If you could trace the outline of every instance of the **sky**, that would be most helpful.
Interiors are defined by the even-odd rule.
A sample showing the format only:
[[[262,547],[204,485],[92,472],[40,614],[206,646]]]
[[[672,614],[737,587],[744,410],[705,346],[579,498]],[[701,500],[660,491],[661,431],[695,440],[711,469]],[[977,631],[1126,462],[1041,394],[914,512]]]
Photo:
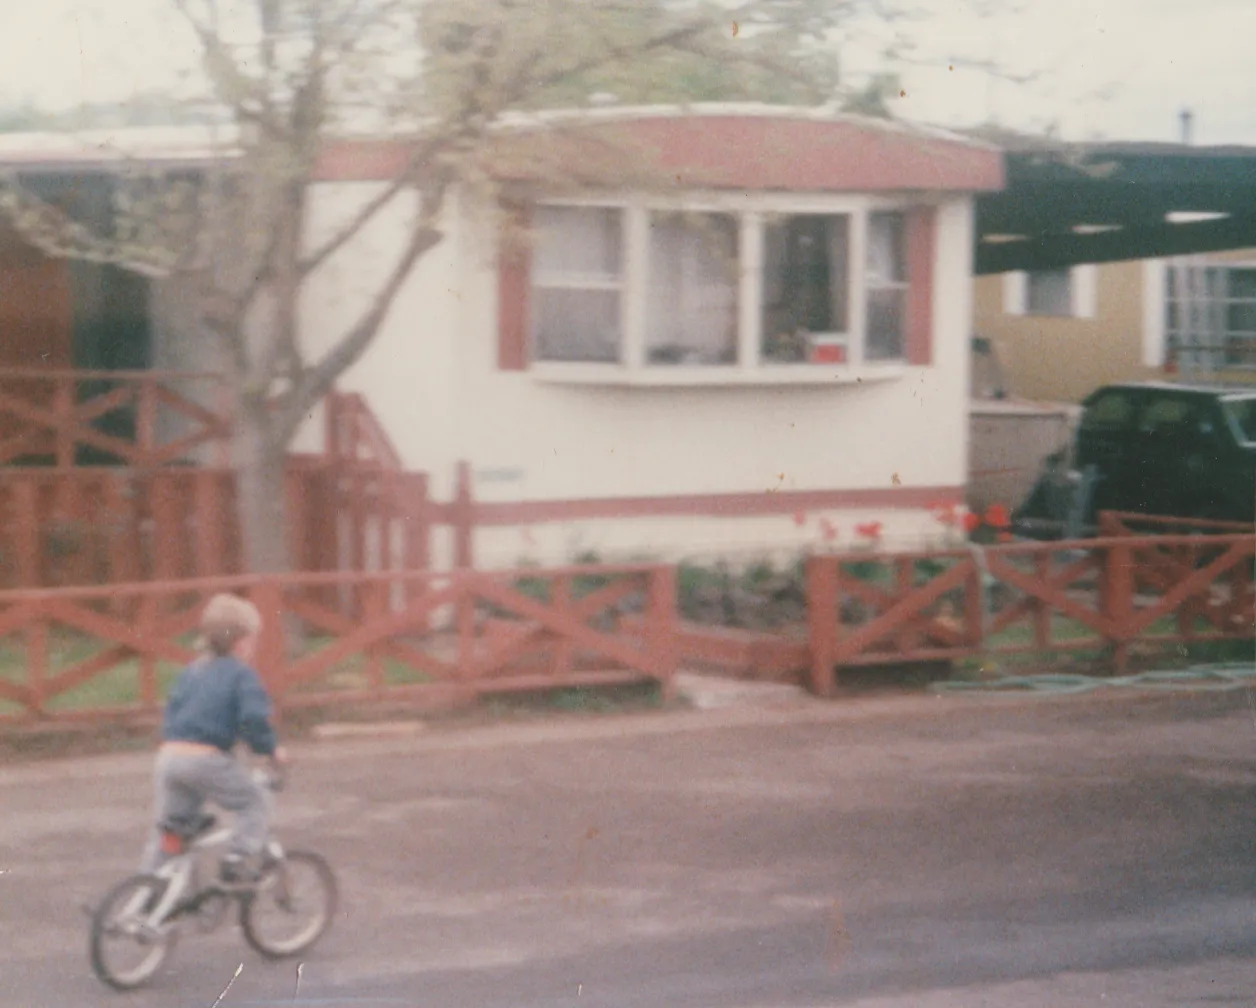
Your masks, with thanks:
[[[1178,140],[1180,110],[1193,110],[1195,143],[1256,143],[1256,65],[1249,54],[1256,35],[1256,0],[1007,0],[998,15],[982,19],[973,14],[971,0],[922,0],[933,14],[912,29],[912,60],[888,67],[901,75],[903,94],[891,106],[899,117],[946,126],[963,126],[991,120],[1012,129],[1039,130],[1053,125],[1067,139]],[[28,5],[6,0],[0,17],[0,106],[28,99],[50,108],[69,108],[83,101],[119,100],[137,89],[169,89],[195,64],[195,40],[171,13],[172,0],[42,0]],[[852,76],[884,67],[871,40],[862,36],[842,47],[842,67]],[[974,62],[992,60],[1011,74],[1038,73],[1031,84],[995,79],[973,68]]]

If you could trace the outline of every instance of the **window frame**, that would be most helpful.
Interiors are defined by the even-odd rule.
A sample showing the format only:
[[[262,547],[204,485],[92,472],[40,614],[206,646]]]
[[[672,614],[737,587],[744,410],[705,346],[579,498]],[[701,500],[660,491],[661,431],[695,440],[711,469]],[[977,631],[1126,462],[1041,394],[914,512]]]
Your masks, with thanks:
[[[1159,320],[1161,327],[1161,363],[1179,367],[1185,356],[1192,353],[1196,355],[1189,363],[1197,369],[1219,371],[1256,371],[1256,329],[1231,328],[1231,311],[1236,307],[1256,308],[1256,295],[1239,297],[1233,295],[1232,276],[1241,273],[1256,273],[1256,262],[1249,260],[1207,262],[1201,265],[1206,294],[1202,301],[1202,312],[1211,319],[1213,331],[1207,335],[1215,341],[1193,349],[1183,344],[1184,329],[1181,307],[1187,302],[1183,292],[1175,290],[1174,279],[1175,261],[1164,260],[1162,279],[1160,285],[1162,296]]]
[[[626,303],[628,299],[628,269],[627,254],[629,242],[625,220],[619,221],[619,275],[594,278],[592,274],[555,271],[540,278],[542,271],[534,259],[529,277],[530,331],[537,334],[538,292],[543,290],[612,293],[617,294],[617,311],[621,335],[626,333]],[[530,352],[536,362],[543,365],[573,363],[559,359],[544,358],[538,355],[538,340],[534,338]],[[622,362],[624,348],[621,341],[618,361],[587,361],[579,362],[599,366],[617,366]],[[547,204],[554,207],[561,204]]]
[[[569,196],[538,199],[535,206],[619,210],[623,215],[623,251],[620,296],[622,344],[618,363],[543,360],[536,356],[534,340],[530,340],[525,367],[541,379],[578,382],[621,381],[637,384],[719,384],[743,382],[768,383],[855,381],[902,375],[910,365],[906,334],[899,357],[866,362],[869,216],[879,211],[902,213],[908,228],[911,211],[932,210],[935,228],[939,203],[919,198],[848,194],[733,194],[692,192],[676,196],[605,195]],[[737,351],[734,364],[648,363],[647,311],[651,213],[716,214],[730,216],[737,222],[738,270],[737,293]],[[795,215],[849,217],[849,335],[845,363],[767,361],[763,354],[764,233],[768,218]],[[911,299],[913,283],[909,250],[905,252],[905,300]],[[534,263],[529,276],[529,291],[536,290]]]

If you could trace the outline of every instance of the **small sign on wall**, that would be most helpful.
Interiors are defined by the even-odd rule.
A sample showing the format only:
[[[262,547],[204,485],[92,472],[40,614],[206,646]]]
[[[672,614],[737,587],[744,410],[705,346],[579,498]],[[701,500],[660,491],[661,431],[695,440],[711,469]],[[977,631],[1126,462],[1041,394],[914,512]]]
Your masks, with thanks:
[[[527,473],[524,469],[515,467],[486,467],[486,468],[474,470],[474,478],[477,483],[486,484],[506,484],[523,482]]]

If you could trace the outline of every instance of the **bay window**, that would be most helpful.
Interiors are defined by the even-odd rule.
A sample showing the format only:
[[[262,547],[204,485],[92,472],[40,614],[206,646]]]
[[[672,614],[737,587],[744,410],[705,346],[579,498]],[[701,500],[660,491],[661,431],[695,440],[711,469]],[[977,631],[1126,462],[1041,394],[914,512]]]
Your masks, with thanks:
[[[548,366],[610,365],[606,372],[577,372],[584,377],[634,375],[632,380],[687,381],[685,374],[717,380],[791,380],[896,362],[929,363],[934,212],[929,208],[899,208],[884,200],[846,198],[782,201],[784,210],[747,199],[742,210],[708,205],[699,209],[582,203],[540,206],[534,211],[531,261],[508,290],[521,289],[518,312],[505,304],[503,319],[519,318],[520,348],[502,358]]]

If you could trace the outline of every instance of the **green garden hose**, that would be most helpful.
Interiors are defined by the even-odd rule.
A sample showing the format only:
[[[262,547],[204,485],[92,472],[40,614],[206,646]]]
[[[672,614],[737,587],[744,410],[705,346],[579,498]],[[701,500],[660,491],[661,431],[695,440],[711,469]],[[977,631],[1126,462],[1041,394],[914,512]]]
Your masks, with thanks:
[[[1102,688],[1125,687],[1160,689],[1221,690],[1256,686],[1256,665],[1233,663],[1195,666],[1180,670],[1160,670],[1119,677],[1100,677],[1075,674],[1049,674],[1003,677],[987,681],[945,681],[932,684],[931,689],[938,693],[1026,691],[1032,693],[1059,694],[1085,692]]]

